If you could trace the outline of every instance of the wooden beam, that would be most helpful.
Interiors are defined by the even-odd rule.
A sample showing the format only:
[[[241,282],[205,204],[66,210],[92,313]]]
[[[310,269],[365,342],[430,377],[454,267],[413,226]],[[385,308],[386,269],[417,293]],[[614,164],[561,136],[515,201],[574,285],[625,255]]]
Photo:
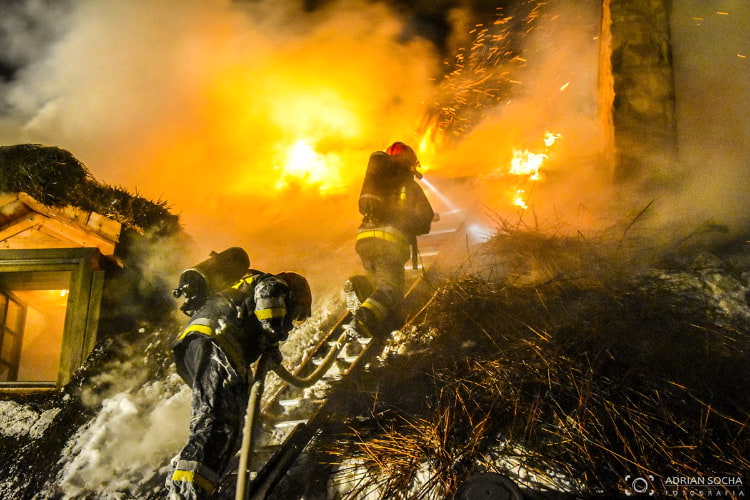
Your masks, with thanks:
[[[111,255],[114,253],[115,243],[96,234],[88,232],[81,228],[72,224],[68,224],[56,219],[48,219],[38,227],[39,231],[62,240],[72,242],[72,246],[83,247],[94,247],[99,249],[103,255]]]
[[[59,209],[41,204],[25,193],[18,193],[17,198],[0,207],[3,217],[9,223],[0,227],[0,248],[42,248],[54,246],[95,247],[103,254],[121,264],[114,256],[115,249],[122,227],[120,223],[94,212],[85,212],[72,206]],[[54,240],[45,240],[28,231],[36,230]],[[18,237],[24,232],[24,237],[15,242],[11,240]],[[59,241],[61,245],[55,245],[52,241]]]
[[[32,197],[25,193],[18,193],[18,199],[24,203],[33,210],[52,219],[63,221],[69,223],[74,223],[85,229],[115,242],[119,240],[122,224],[115,220],[104,216],[95,212],[88,212],[72,206],[67,206],[59,208],[45,205],[39,202]]]
[[[18,220],[13,224],[11,224],[0,230],[0,243],[4,242],[17,235],[31,228],[41,225],[45,217],[41,215],[32,215]],[[6,248],[11,248],[11,245],[5,245]]]
[[[32,212],[29,206],[20,200],[19,200],[17,195],[9,199],[4,199],[0,206],[0,228],[6,225],[11,224],[25,215]]]

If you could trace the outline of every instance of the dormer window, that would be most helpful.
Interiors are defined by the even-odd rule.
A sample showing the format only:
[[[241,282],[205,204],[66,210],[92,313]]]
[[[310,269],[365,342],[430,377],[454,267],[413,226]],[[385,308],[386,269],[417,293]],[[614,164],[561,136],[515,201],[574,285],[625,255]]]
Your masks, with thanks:
[[[61,386],[69,382],[73,373],[80,368],[95,344],[104,274],[100,267],[101,253],[95,248],[71,248],[67,249],[46,249],[0,250],[0,374],[0,390],[50,388]]]
[[[53,383],[57,381],[70,285],[70,271],[45,273],[43,282],[35,281],[33,277],[23,272],[0,274],[0,383],[16,382]]]

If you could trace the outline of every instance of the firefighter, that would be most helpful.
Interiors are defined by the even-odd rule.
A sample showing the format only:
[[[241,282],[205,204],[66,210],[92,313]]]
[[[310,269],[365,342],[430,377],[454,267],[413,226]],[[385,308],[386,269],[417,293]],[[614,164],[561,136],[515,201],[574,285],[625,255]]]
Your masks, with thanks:
[[[284,341],[293,327],[308,318],[311,313],[311,294],[307,279],[296,273],[267,274],[252,270],[234,284],[208,296],[200,307],[190,313],[190,318],[173,346],[177,372],[192,389],[190,435],[187,443],[173,461],[167,484],[170,499],[209,499],[231,459],[239,448],[243,423],[248,397],[249,380],[252,376],[249,366],[265,352],[275,364],[281,361],[279,342]]]
[[[403,297],[405,277],[404,267],[412,251],[416,256],[416,240],[418,235],[429,233],[435,214],[424,192],[414,178],[421,179],[422,175],[418,170],[420,164],[413,149],[402,142],[394,142],[384,151],[375,152],[370,156],[359,200],[359,210],[363,218],[358,230],[355,248],[366,271],[371,290],[353,314],[353,321],[350,325],[356,334],[382,333],[390,329],[400,327],[402,321],[400,308]],[[352,279],[345,284],[348,304],[352,301]],[[361,292],[355,289],[354,294],[362,296]]]

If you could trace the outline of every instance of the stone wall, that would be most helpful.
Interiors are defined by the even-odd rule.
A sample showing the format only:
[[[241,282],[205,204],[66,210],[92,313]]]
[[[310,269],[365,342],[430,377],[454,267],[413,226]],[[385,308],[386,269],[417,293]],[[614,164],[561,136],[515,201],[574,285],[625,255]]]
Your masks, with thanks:
[[[676,159],[676,136],[674,90],[669,24],[670,0],[604,0],[604,8],[608,6],[611,22],[611,62],[614,96],[613,100],[612,119],[614,127],[615,157],[615,178],[620,181],[637,180],[652,184],[661,184]]]

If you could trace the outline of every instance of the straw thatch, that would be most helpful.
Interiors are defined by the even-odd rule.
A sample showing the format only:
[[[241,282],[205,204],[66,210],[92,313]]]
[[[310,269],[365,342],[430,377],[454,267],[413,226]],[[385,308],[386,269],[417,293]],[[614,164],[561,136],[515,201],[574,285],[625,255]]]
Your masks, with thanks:
[[[23,144],[10,146],[0,146],[0,192],[26,192],[41,203],[51,206],[63,206],[68,205],[102,214],[141,231],[156,235],[173,233],[179,229],[178,217],[170,213],[166,202],[160,200],[155,202],[147,200],[122,188],[103,184],[95,180],[85,166],[69,152],[63,149],[33,144]]]
[[[370,396],[351,408],[360,418],[351,421],[336,441],[321,443],[331,463],[342,464],[332,480],[353,499],[375,491],[381,498],[450,498],[462,481],[477,471],[497,471],[512,477],[530,492],[565,492],[580,495],[633,493],[627,477],[644,476],[658,492],[667,477],[740,477],[750,466],[750,440],[747,427],[750,420],[750,375],[746,369],[750,347],[750,314],[747,304],[747,245],[736,246],[728,256],[727,248],[673,253],[641,268],[602,250],[609,247],[601,242],[549,237],[531,233],[516,233],[497,236],[485,250],[495,258],[492,280],[464,274],[442,289],[417,322],[399,336],[388,356],[351,392],[367,390]],[[732,494],[731,488],[717,488],[713,493]]]

